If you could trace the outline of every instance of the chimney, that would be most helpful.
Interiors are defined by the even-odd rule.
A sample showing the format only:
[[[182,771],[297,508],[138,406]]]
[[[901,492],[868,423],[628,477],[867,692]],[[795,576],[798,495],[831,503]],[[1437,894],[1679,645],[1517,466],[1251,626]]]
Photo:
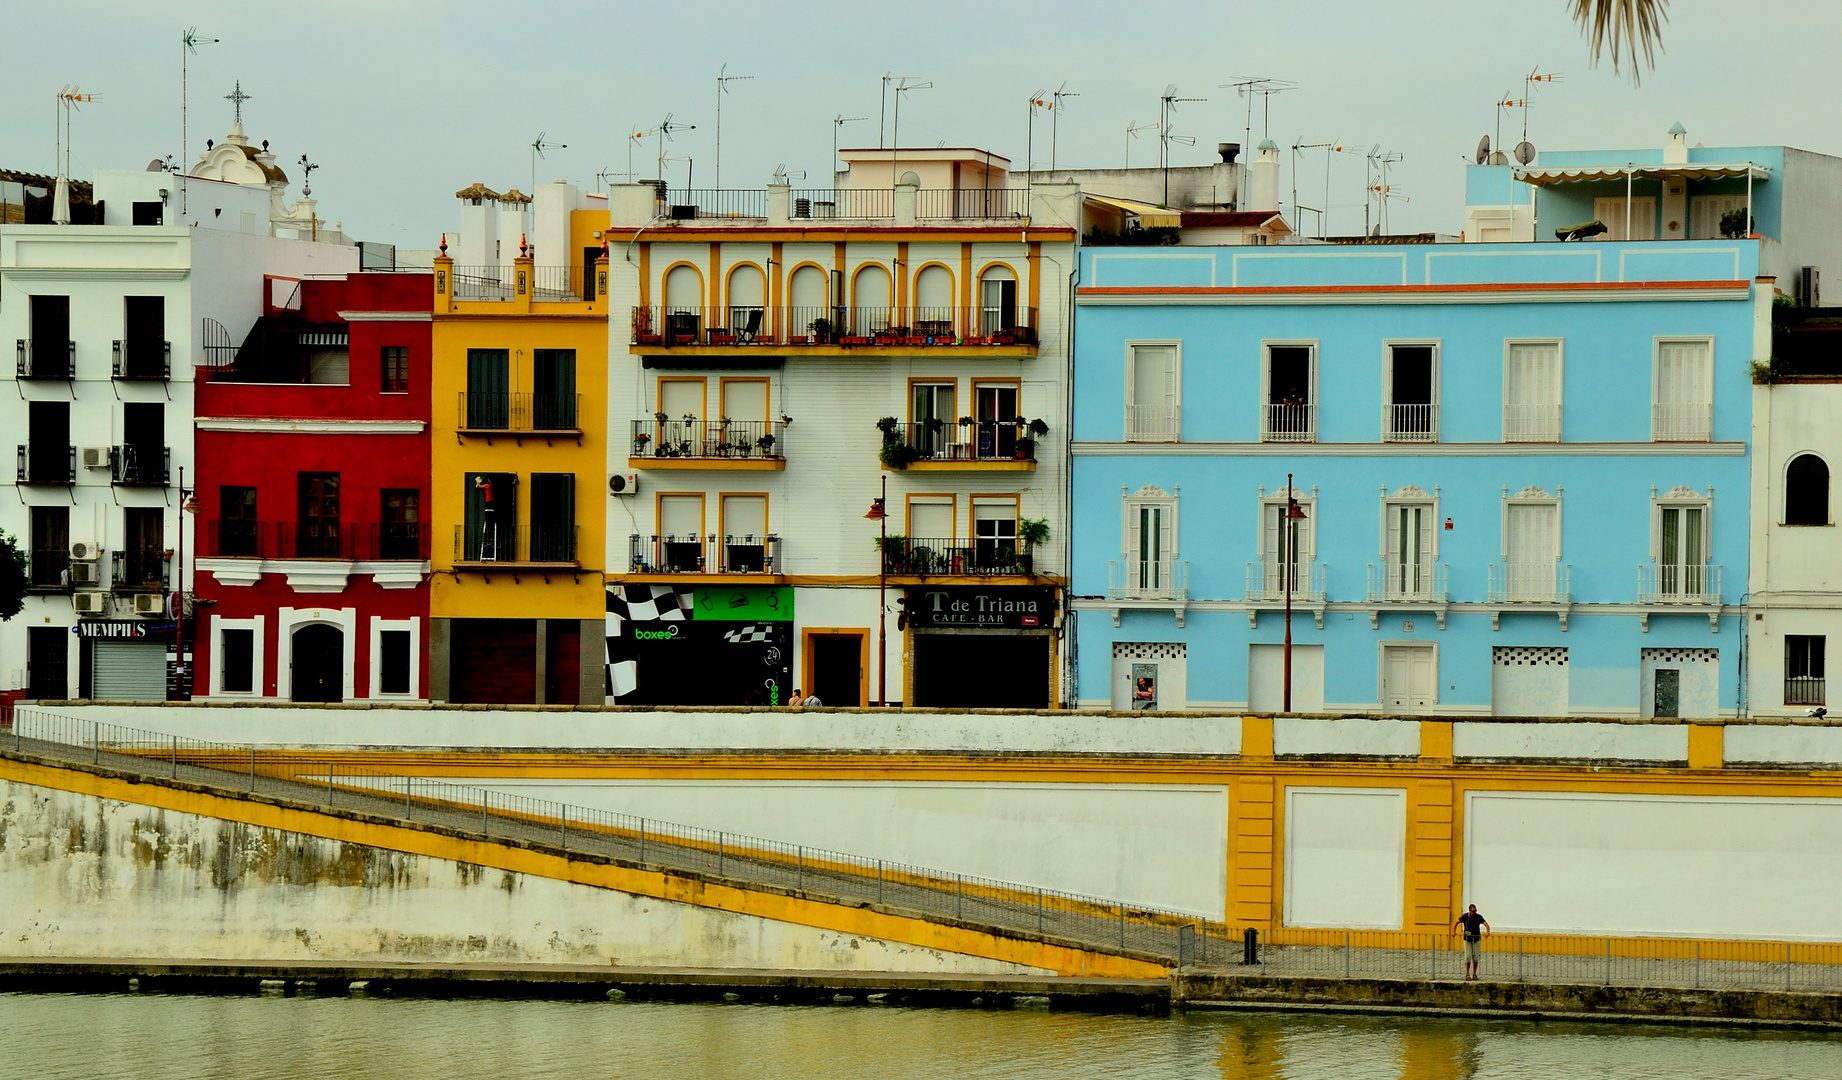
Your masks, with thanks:
[[[1239,143],[1227,142],[1220,142],[1216,148],[1223,164],[1233,164],[1239,153],[1241,148]]]
[[[1278,211],[1278,174],[1279,170],[1278,147],[1269,139],[1265,139],[1258,145],[1255,159],[1249,168],[1249,187],[1247,201],[1244,208],[1251,211]]]
[[[1664,149],[1664,164],[1686,164],[1688,160],[1688,146],[1686,140],[1686,130],[1678,121],[1668,131],[1668,141]]]

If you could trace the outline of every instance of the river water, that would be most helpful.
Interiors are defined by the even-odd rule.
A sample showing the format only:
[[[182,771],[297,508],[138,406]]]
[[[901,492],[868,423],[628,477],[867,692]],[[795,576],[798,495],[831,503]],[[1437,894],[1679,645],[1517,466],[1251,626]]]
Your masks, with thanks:
[[[636,1078],[777,1080],[941,1078],[1286,1078],[1290,1080],[1607,1077],[1730,1080],[1842,1077],[1842,1041],[1820,1034],[1630,1025],[1195,1012],[1167,1016],[1078,1014],[1026,1008],[1006,1011],[683,1003],[336,997],[0,994],[0,1077],[62,1078],[441,1078]]]

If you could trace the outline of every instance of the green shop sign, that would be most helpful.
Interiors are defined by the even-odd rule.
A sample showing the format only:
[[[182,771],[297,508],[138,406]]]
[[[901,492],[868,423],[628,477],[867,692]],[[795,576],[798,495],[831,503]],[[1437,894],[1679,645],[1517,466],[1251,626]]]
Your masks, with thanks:
[[[693,599],[694,621],[794,621],[794,589],[785,586],[701,585],[694,587]]]

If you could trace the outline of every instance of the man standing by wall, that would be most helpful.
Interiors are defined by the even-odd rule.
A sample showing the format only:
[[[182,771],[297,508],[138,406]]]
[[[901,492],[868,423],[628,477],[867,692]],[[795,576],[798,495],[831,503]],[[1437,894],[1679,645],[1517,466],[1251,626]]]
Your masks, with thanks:
[[[1481,939],[1490,933],[1489,924],[1473,904],[1455,922],[1452,933],[1455,937],[1462,929],[1465,951],[1465,980],[1476,981],[1481,960]]]

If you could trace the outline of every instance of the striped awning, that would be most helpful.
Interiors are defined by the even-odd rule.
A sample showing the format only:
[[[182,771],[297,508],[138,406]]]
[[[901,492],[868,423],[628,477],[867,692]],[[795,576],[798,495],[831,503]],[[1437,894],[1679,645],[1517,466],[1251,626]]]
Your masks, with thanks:
[[[1147,228],[1162,227],[1179,227],[1183,224],[1181,211],[1130,200],[1086,194],[1086,200],[1104,205],[1138,217],[1142,226]]]
[[[1542,168],[1520,168],[1515,170],[1515,179],[1539,186],[1549,186],[1568,183],[1625,179],[1628,175],[1636,178],[1663,179],[1673,178],[1691,180],[1750,176],[1757,180],[1769,179],[1770,167],[1748,162],[1736,163],[1694,163],[1669,165],[1628,163],[1623,165],[1583,166]]]
[[[349,347],[349,335],[345,332],[300,332],[297,337],[298,343],[303,346],[338,347]]]

